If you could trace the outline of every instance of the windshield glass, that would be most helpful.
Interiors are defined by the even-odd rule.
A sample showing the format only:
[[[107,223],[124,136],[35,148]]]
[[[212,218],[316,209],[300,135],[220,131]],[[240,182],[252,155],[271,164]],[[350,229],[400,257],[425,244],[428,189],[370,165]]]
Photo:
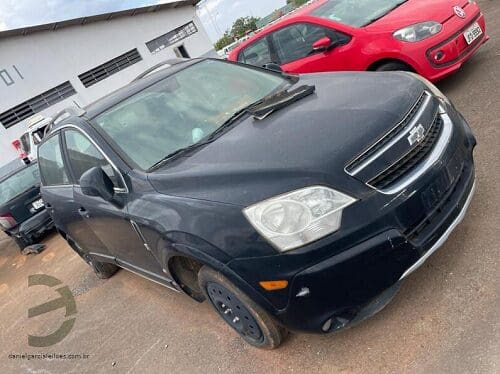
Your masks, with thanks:
[[[95,122],[126,156],[142,169],[147,170],[170,154],[195,144],[213,133],[237,112],[279,89],[287,83],[286,79],[279,75],[220,61],[205,60],[186,68],[142,91],[97,117]]]
[[[330,0],[321,6],[313,10],[310,15],[331,20],[355,27],[359,27],[364,26],[385,15],[391,10],[408,0]]]
[[[14,174],[7,179],[0,182],[0,205],[2,205],[13,199],[15,197],[23,193],[31,188],[40,184],[40,178],[38,166],[37,164],[32,164],[25,168]]]

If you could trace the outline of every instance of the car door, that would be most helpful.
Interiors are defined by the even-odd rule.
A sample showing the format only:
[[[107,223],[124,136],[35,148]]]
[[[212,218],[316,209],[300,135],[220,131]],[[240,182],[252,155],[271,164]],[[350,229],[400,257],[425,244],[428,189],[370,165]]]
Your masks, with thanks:
[[[73,188],[73,193],[77,211],[81,218],[104,245],[108,251],[114,255],[119,263],[130,269],[134,269],[143,273],[162,274],[162,268],[149,249],[138,226],[130,219],[127,208],[128,198],[127,187],[121,173],[104,154],[94,141],[77,128],[70,128],[65,130],[63,134],[65,151],[71,174],[75,181]],[[116,193],[114,201],[108,202],[99,197],[88,196],[83,193],[79,185],[80,176],[93,167],[101,167],[113,182]]]
[[[348,67],[348,63],[346,51],[349,48],[344,45],[350,41],[350,37],[334,30],[323,26],[305,22],[290,25],[276,31],[271,34],[273,48],[276,52],[283,71],[291,73],[308,73],[332,71],[343,70]],[[330,49],[319,51],[313,51],[313,44],[324,37],[328,37],[333,43],[338,43],[338,45]]]
[[[77,213],[77,206],[74,199],[73,190],[73,185],[62,152],[60,133],[58,132],[49,137],[39,148],[39,166],[42,185],[41,192],[46,208],[53,219],[57,229],[65,233],[83,249],[88,252],[95,252],[110,256],[103,244],[91,230],[87,224],[81,220],[81,216]]]

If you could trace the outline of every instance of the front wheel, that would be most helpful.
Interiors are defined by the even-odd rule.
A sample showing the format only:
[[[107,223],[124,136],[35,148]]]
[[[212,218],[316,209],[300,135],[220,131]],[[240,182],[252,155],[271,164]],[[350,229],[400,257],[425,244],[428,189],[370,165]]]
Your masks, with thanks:
[[[391,62],[385,63],[379,66],[376,70],[377,71],[406,71],[411,72],[413,71],[410,66],[407,65],[401,62],[393,61],[395,62]]]
[[[207,299],[226,323],[230,325],[246,342],[258,348],[271,350],[277,348],[285,338],[287,333],[285,329],[278,325],[270,315],[240,290],[221,274],[205,266],[199,271],[199,285]]]

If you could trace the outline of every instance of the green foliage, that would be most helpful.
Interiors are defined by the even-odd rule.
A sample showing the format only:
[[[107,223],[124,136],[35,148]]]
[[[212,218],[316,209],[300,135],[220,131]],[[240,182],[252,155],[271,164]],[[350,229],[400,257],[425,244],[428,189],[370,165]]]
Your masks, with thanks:
[[[304,5],[309,0],[287,0],[287,4],[292,4],[296,7],[298,7]]]
[[[231,44],[234,40],[232,36],[229,31],[226,31],[222,37],[214,44],[215,49],[218,51]]]
[[[227,30],[224,34],[214,45],[216,50],[220,50],[230,44],[246,35],[249,32],[257,30],[256,22],[260,19],[256,17],[241,17],[236,20],[233,24],[230,30]]]
[[[256,22],[260,19],[259,18],[253,17],[241,17],[236,20],[233,25],[231,29],[231,35],[236,38],[238,39],[246,35],[248,32],[257,30]]]

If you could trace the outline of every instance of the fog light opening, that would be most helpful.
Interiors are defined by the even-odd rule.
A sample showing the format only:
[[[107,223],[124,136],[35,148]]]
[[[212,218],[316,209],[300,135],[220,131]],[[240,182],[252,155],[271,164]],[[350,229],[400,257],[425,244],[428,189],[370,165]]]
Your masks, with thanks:
[[[437,61],[439,61],[443,59],[444,57],[444,53],[443,51],[439,51],[435,54],[434,59]]]

